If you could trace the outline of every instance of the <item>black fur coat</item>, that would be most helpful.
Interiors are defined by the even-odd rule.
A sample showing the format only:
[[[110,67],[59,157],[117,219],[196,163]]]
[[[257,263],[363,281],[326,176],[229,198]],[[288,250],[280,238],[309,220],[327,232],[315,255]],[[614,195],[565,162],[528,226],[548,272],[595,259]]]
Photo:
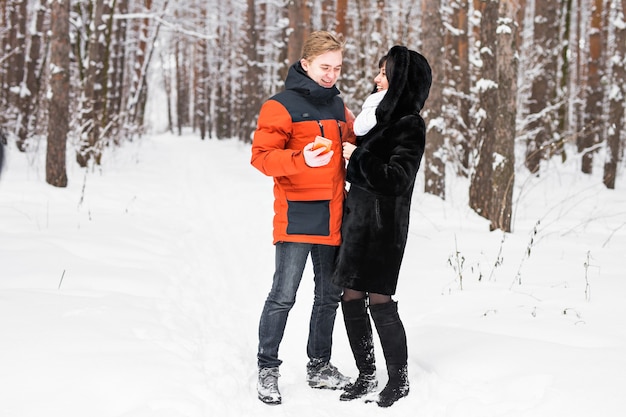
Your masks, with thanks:
[[[345,288],[390,295],[395,293],[400,268],[407,240],[411,200],[415,180],[425,148],[425,124],[419,113],[428,97],[432,77],[429,64],[423,56],[402,46],[393,46],[387,55],[386,67],[390,88],[376,110],[377,124],[365,136],[357,138],[357,146],[348,163],[347,177],[350,187],[344,207],[344,215],[342,227],[342,241],[333,278],[335,284]]]

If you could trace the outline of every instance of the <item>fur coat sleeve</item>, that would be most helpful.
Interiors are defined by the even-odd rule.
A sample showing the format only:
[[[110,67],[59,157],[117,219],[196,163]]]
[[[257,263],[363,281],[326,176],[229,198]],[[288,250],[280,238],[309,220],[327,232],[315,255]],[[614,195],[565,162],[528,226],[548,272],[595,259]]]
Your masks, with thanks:
[[[423,119],[418,115],[410,115],[402,118],[396,123],[381,129],[375,129],[364,138],[362,145],[356,148],[348,164],[347,179],[351,184],[377,195],[398,196],[405,194],[412,187],[423,156],[425,144],[425,128]]]

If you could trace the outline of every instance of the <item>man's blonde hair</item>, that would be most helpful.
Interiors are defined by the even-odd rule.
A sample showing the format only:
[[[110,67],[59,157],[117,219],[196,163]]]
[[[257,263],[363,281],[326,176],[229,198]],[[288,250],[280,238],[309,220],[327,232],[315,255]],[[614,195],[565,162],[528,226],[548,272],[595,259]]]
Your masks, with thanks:
[[[335,35],[327,31],[316,31],[311,33],[304,43],[303,48],[302,59],[309,61],[322,54],[331,51],[343,51],[345,43],[340,35]]]

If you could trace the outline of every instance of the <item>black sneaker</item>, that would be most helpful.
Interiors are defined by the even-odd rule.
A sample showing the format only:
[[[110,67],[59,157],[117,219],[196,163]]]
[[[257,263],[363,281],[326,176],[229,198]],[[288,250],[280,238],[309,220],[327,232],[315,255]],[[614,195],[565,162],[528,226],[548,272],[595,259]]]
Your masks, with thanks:
[[[281,404],[282,400],[278,387],[278,378],[280,375],[277,367],[273,368],[263,368],[259,370],[257,389],[259,399],[266,404],[275,405]]]
[[[343,389],[350,381],[350,379],[342,374],[339,370],[328,361],[312,360],[307,365],[307,381],[310,387],[314,388],[329,389]]]

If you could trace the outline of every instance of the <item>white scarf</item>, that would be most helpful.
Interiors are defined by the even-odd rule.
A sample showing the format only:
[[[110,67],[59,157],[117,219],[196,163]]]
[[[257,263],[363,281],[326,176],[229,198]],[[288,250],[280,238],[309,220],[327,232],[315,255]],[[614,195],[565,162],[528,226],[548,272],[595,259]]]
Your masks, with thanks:
[[[375,112],[378,105],[386,94],[387,90],[382,90],[368,96],[362,106],[362,110],[355,119],[353,127],[354,131],[357,136],[362,136],[368,133],[377,123]]]

